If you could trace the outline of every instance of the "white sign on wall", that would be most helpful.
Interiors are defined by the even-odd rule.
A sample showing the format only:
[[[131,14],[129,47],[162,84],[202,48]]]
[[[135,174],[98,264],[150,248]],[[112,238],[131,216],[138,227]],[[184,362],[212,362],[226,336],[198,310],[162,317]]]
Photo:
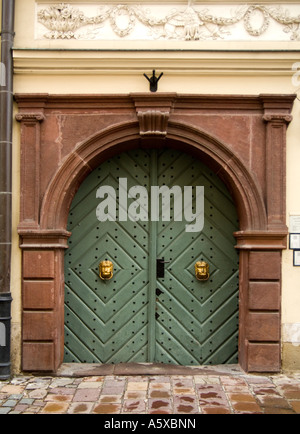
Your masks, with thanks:
[[[300,250],[300,234],[290,234],[290,249],[293,250]]]
[[[300,268],[300,215],[292,215],[290,216],[289,227],[290,234],[289,239],[289,246],[291,250],[294,250],[293,255],[293,265],[297,267],[299,266]]]
[[[300,216],[298,215],[291,215],[290,218],[290,224],[289,231],[291,234],[295,234],[300,233]]]
[[[295,249],[294,254],[294,266],[298,266],[296,267],[300,266],[300,251],[296,251]]]

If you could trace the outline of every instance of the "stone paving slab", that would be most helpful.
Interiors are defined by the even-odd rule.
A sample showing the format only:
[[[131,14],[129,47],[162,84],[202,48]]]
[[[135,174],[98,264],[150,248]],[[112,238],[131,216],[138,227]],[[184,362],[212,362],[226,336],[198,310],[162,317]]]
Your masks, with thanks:
[[[164,375],[167,368],[168,375],[192,375],[221,375],[229,373],[231,375],[239,375],[243,372],[238,365],[227,365],[205,366],[188,366],[168,365],[157,363],[122,363],[114,365],[96,364],[65,363],[59,368],[57,375],[63,377],[74,377],[112,375],[120,376],[137,375]]]
[[[166,369],[162,370],[162,366],[139,366],[133,374],[134,365],[110,368],[109,374],[101,375],[94,375],[99,366],[89,367],[82,365],[76,367],[68,367],[68,375],[61,376],[17,376],[8,381],[0,381],[0,414],[90,414],[123,415],[145,414],[152,415],[189,415],[193,416],[203,414],[300,414],[300,372],[271,375],[251,375],[245,373],[235,366],[225,367],[178,369]],[[72,369],[74,375],[69,375]]]

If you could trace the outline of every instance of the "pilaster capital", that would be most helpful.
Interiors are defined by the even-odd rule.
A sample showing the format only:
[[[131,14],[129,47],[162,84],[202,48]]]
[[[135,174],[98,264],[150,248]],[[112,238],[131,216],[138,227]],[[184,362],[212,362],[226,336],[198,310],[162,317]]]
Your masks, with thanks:
[[[240,250],[269,250],[267,251],[275,250],[285,250],[287,247],[287,239],[288,231],[286,227],[282,226],[281,230],[276,230],[246,231],[240,231],[233,234],[237,240],[236,248]]]
[[[268,123],[284,123],[288,124],[293,120],[293,116],[292,115],[284,114],[276,114],[268,113],[270,114],[266,114],[263,116],[263,120]]]
[[[18,122],[31,123],[43,122],[45,119],[45,115],[44,117],[43,113],[18,113],[15,118]]]
[[[44,229],[40,229],[26,228],[25,224],[19,226],[18,233],[21,239],[20,248],[24,250],[29,249],[29,250],[36,249],[42,250],[45,249],[67,249],[68,247],[67,243],[69,236],[70,238],[71,233],[63,229],[59,230]]]

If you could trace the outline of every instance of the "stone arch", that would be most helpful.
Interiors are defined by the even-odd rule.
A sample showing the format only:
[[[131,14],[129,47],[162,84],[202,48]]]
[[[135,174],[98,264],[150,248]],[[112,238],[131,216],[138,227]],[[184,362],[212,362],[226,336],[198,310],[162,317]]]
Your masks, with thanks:
[[[279,372],[281,365],[281,255],[287,244],[285,181],[286,173],[285,162],[287,125],[292,119],[290,115],[294,96],[277,95],[243,96],[217,96],[153,94],[137,94],[126,96],[77,96],[25,95],[16,97],[20,110],[17,119],[21,124],[21,206],[19,231],[22,254],[22,291],[23,295],[22,336],[22,370],[27,371],[57,371],[63,359],[64,321],[64,255],[69,234],[66,230],[70,206],[76,191],[91,171],[113,155],[140,147],[171,147],[191,154],[205,163],[223,180],[234,198],[240,221],[240,231],[235,234],[240,255],[240,311],[239,362],[243,369],[250,372]],[[52,158],[50,170],[42,170]],[[76,146],[76,133],[82,138]],[[249,149],[254,157],[249,164]],[[244,141],[240,144],[240,134]]]
[[[109,128],[97,134],[80,144],[76,148],[66,159],[52,180],[44,197],[41,209],[41,229],[48,230],[65,230],[70,204],[80,184],[91,171],[112,155],[144,145],[139,133],[139,128],[137,122],[131,122]],[[222,143],[215,138],[202,131],[184,124],[170,122],[167,136],[162,142],[159,138],[160,146],[173,147],[192,154],[201,159],[215,171],[227,185],[235,200],[240,220],[240,230],[256,231],[267,230],[267,220],[264,202],[258,183],[240,159]]]

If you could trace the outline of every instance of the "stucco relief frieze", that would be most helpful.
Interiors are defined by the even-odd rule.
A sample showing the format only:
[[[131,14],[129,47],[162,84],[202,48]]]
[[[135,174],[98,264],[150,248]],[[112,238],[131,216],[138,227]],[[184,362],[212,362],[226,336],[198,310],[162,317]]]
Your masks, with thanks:
[[[295,4],[275,5],[258,4],[254,5],[195,5],[193,0],[188,0],[186,5],[155,4],[103,4],[71,4],[67,3],[37,4],[36,29],[36,39],[114,40],[112,39],[126,38],[130,40],[156,40],[163,39],[185,41],[210,40],[251,40],[255,39],[300,41],[300,5]]]

